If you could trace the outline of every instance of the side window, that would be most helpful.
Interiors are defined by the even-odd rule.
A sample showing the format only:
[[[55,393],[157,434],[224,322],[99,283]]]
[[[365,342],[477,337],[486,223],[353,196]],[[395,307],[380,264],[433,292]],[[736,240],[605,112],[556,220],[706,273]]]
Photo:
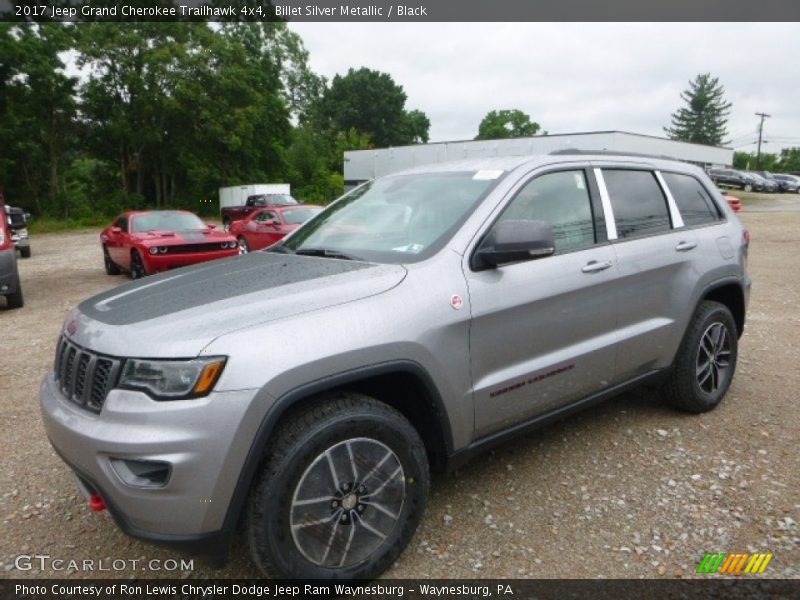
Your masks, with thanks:
[[[687,226],[700,225],[719,221],[719,214],[712,199],[702,184],[693,177],[685,175],[670,173],[661,173],[672,195],[684,221]]]
[[[258,214],[256,221],[263,223],[272,220],[278,220],[277,214],[271,211],[265,211]]]
[[[653,173],[649,171],[604,169],[602,171],[616,223],[618,238],[634,238],[670,231],[671,225],[666,199]]]
[[[521,189],[502,214],[499,220],[538,220],[547,222],[553,230],[557,254],[591,246],[595,243],[595,236],[590,197],[584,171],[575,170],[544,174],[532,180]]]
[[[120,228],[122,232],[127,233],[128,231],[128,219],[125,217],[121,217],[117,219],[117,221],[113,225]]]

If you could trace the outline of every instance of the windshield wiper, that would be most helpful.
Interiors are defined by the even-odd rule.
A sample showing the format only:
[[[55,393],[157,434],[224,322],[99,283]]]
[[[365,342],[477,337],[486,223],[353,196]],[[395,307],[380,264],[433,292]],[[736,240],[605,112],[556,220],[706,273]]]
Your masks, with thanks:
[[[295,251],[295,253],[299,255],[314,256],[339,259],[348,260],[354,260],[359,261],[364,259],[350,254],[343,253],[339,251],[325,248],[304,248]]]

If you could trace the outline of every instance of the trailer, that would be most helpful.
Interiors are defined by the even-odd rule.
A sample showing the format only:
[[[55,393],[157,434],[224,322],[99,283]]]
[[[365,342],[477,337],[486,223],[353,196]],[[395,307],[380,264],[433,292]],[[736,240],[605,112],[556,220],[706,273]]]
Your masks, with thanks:
[[[244,206],[248,196],[272,194],[278,194],[291,195],[290,184],[280,183],[273,183],[271,184],[251,184],[219,188],[220,209],[228,207]]]

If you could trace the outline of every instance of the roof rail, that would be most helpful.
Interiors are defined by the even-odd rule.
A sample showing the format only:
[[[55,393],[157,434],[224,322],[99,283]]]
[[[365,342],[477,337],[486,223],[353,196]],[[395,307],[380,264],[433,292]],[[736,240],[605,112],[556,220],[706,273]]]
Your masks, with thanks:
[[[558,150],[552,151],[551,150],[550,155],[596,155],[619,156],[625,156],[671,160],[685,162],[678,158],[665,155],[657,155],[633,152],[628,152],[613,150],[585,150],[579,149],[566,148]]]

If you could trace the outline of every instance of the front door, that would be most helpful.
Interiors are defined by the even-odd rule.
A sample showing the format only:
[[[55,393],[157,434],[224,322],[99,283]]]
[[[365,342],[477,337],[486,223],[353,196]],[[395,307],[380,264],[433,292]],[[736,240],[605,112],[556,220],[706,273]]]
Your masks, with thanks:
[[[614,249],[605,241],[605,231],[601,223],[602,207],[589,191],[594,182],[591,173],[582,169],[546,173],[535,176],[520,188],[498,219],[525,219],[545,221],[552,226],[556,243],[555,254],[546,257],[484,270],[466,269],[472,315],[470,347],[475,406],[476,437],[482,437],[513,424],[553,410],[609,385],[614,369],[617,318],[615,286],[617,271]]]

